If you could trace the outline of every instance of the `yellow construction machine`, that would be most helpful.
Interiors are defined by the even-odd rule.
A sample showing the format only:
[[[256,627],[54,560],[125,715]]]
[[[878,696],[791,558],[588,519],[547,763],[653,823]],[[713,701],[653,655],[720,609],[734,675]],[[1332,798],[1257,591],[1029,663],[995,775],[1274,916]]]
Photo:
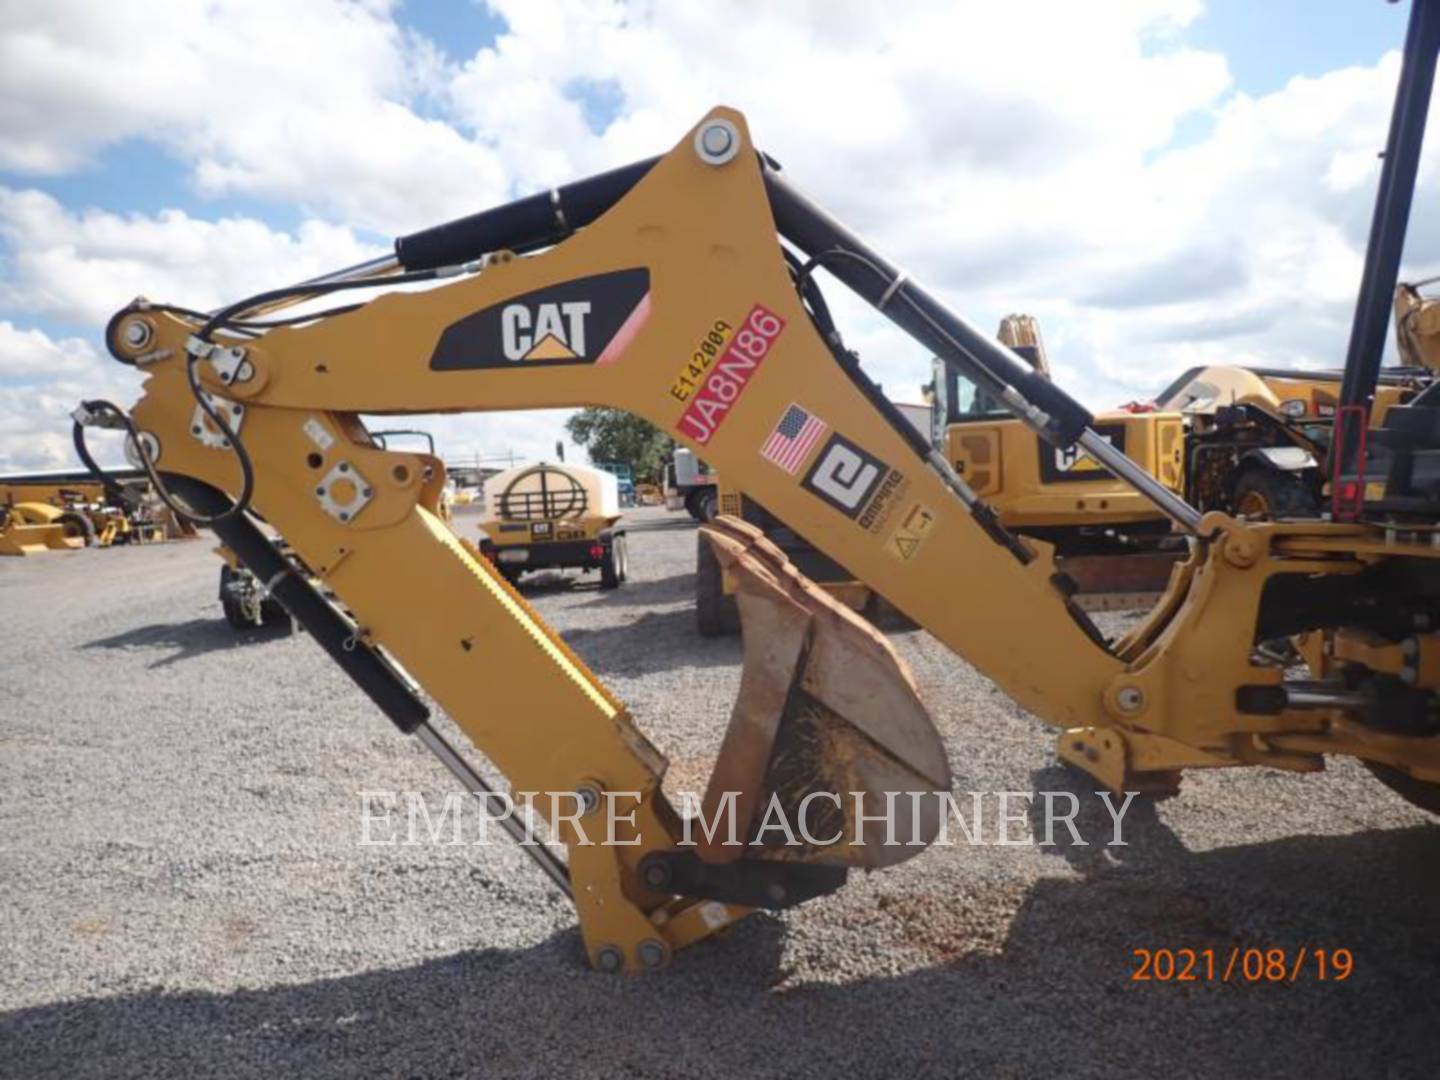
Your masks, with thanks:
[[[1104,436],[1091,414],[1009,349],[972,327],[814,203],[755,145],[739,112],[714,108],[667,154],[397,240],[394,256],[239,301],[209,315],[140,300],[115,314],[107,338],[112,354],[144,371],[143,397],[128,411],[100,399],[81,403],[75,422],[121,428],[166,498],[211,527],[403,732],[412,733],[489,806],[500,797],[432,723],[418,683],[518,790],[569,796],[539,810],[564,848],[524,847],[575,903],[587,956],[602,971],[646,970],[757,908],[785,907],[839,888],[849,867],[881,868],[919,853],[941,827],[940,802],[899,798],[949,792],[948,758],[905,665],[883,636],[811,584],[753,529],[724,516],[705,528],[723,570],[736,578],[745,635],[742,685],[701,812],[738,826],[694,837],[691,817],[661,791],[667,762],[627,710],[497,571],[439,517],[444,471],[431,457],[377,446],[360,415],[595,405],[631,410],[674,434],[1059,733],[1059,755],[1113,790],[1172,790],[1182,769],[1257,766],[1315,773],[1332,754],[1358,758],[1415,801],[1434,805],[1440,786],[1440,546],[1440,412],[1424,396],[1368,424],[1440,35],[1440,2],[1418,0],[1414,14],[1342,393],[1335,442],[1336,518],[1257,522],[1197,511]],[[1190,549],[1154,610],[1114,640],[1079,610],[1050,543],[1009,530],[975,484],[911,425],[897,425],[842,340],[815,278],[822,267],[1061,452],[1082,451],[1134,488],[1186,537]],[[424,281],[435,288],[389,290],[368,302],[273,316],[286,305]],[[283,561],[255,525],[256,513],[280,531],[336,604]],[[1304,636],[1313,665],[1301,675],[1266,643]],[[775,809],[808,827],[795,844],[768,828]],[[691,356],[716,332],[727,341],[691,376]],[[812,421],[820,433],[795,455],[781,449]]]
[[[75,550],[83,548],[94,542],[93,524],[83,512],[55,505],[48,501],[22,497],[18,499],[13,491],[0,489],[0,555],[27,555],[49,550]]]
[[[171,530],[161,523],[172,519],[171,513],[148,495],[148,481],[137,471],[108,471],[99,481],[86,474],[61,472],[8,475],[0,478],[0,555],[25,555],[47,550],[72,550],[90,546],[103,547],[161,539],[173,531],[194,533],[186,524],[175,523]]]
[[[1218,510],[1253,519],[1320,515],[1331,478],[1325,474],[1344,371],[1214,365],[1189,369],[1157,395],[1153,408],[1185,417],[1184,489],[1188,500],[1200,510]],[[1380,368],[1368,422],[1372,430],[1381,429],[1390,406],[1409,404],[1434,382],[1433,370],[1419,359],[1415,343],[1435,331],[1410,322],[1420,303],[1414,286],[1402,284],[1397,291],[1396,329],[1403,364]]]

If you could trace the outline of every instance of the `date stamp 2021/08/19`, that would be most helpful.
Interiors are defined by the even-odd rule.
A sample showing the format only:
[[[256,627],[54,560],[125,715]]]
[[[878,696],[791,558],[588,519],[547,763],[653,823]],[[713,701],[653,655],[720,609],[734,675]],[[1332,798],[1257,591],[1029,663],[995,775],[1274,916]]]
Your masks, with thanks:
[[[1303,979],[1324,982],[1343,982],[1354,973],[1354,957],[1350,949],[1301,946],[1292,948],[1232,945],[1228,948],[1136,948],[1131,950],[1134,963],[1130,975],[1131,982],[1146,982],[1294,983]]]

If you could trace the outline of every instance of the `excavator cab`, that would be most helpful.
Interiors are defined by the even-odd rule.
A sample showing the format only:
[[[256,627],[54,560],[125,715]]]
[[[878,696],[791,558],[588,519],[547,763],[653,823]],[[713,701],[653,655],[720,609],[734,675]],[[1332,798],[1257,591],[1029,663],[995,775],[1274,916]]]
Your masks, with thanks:
[[[933,364],[933,434],[936,445],[961,478],[992,504],[1005,527],[1054,545],[1057,557],[1076,585],[1077,602],[1089,609],[1140,608],[1154,601],[1166,585],[1173,565],[1186,549],[1183,540],[1172,532],[1169,519],[1149,500],[1078,447],[1056,447],[1017,417],[1003,402],[937,356]],[[1097,415],[1095,430],[1170,491],[1183,496],[1184,423],[1179,414],[1120,410]],[[996,338],[1042,378],[1049,379],[1049,361],[1036,318],[1014,313],[1002,319]]]

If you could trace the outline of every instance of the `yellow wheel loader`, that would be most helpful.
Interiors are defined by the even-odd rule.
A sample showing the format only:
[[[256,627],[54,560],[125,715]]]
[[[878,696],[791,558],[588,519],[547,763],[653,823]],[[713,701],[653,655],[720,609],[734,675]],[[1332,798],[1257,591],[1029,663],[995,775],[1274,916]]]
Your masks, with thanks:
[[[112,472],[102,482],[70,473],[43,473],[0,477],[0,554],[27,554],[45,550],[68,550],[92,546],[104,547],[149,539],[154,531],[141,511],[144,483]]]
[[[95,533],[89,518],[80,511],[59,507],[48,502],[32,500],[15,501],[12,494],[0,493],[0,555],[27,555],[49,550],[78,550],[95,542]]]
[[[361,415],[598,405],[641,414],[708,461],[1059,733],[1059,755],[1114,791],[1172,790],[1183,769],[1255,766],[1315,773],[1335,754],[1360,759],[1420,803],[1440,787],[1440,546],[1440,412],[1423,396],[1368,425],[1440,39],[1440,0],[1415,2],[1337,418],[1333,472],[1348,520],[1251,521],[1195,509],[1105,437],[1093,415],[1005,346],[978,331],[816,204],[755,144],[740,112],[715,107],[666,154],[398,239],[393,256],[241,300],[210,314],[140,300],[115,314],[106,341],[113,356],[146,372],[142,398],[128,411],[101,399],[81,403],[75,422],[121,428],[167,501],[215,531],[402,732],[413,735],[489,808],[505,801],[430,719],[431,704],[445,711],[516,790],[554,794],[534,807],[564,849],[522,848],[575,904],[587,958],[602,971],[645,971],[759,908],[785,908],[840,888],[850,868],[881,869],[916,855],[937,836],[951,782],[947,755],[906,665],[882,635],[812,584],[755,530],[723,515],[705,530],[723,570],[737,580],[746,667],[698,819],[661,789],[667,761],[623,703],[491,565],[439,518],[444,471],[431,457],[377,446]],[[1011,531],[970,480],[908,423],[897,425],[844,343],[814,276],[820,266],[1062,452],[1083,451],[1136,490],[1186,536],[1189,550],[1154,609],[1118,640],[1104,635],[1078,607],[1050,542]],[[824,429],[797,457],[764,452],[801,410]],[[1318,643],[1310,672],[1295,671],[1265,646],[1299,636]],[[287,305],[418,282],[369,300],[276,317]],[[316,580],[290,572],[252,515],[280,530]],[[693,374],[690,357],[715,332],[728,343]],[[526,824],[497,814],[523,840]]]

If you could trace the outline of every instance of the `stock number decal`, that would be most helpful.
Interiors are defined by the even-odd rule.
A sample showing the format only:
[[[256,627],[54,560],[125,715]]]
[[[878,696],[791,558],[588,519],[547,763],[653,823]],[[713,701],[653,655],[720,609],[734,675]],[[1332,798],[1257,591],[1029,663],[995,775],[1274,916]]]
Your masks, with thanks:
[[[712,363],[699,386],[689,396],[687,405],[675,427],[683,435],[702,445],[707,444],[721,425],[778,338],[785,325],[784,320],[760,305],[755,305],[724,350]]]
[[[896,503],[909,486],[904,474],[838,433],[833,433],[827,441],[802,482],[803,487],[868,530],[877,531],[889,517]]]
[[[715,361],[722,353],[733,334],[733,327],[726,321],[717,319],[710,330],[694,349],[691,358],[682,368],[668,391],[676,401],[683,403],[688,402]]]

